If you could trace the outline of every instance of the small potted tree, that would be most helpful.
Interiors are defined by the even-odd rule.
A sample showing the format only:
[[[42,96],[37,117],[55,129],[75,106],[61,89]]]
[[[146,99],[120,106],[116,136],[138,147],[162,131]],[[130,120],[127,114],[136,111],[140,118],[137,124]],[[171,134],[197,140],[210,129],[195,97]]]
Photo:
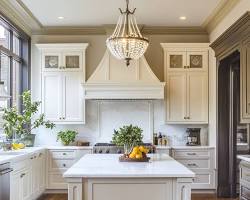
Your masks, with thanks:
[[[114,133],[112,139],[112,143],[116,144],[118,146],[123,146],[125,155],[129,155],[133,149],[134,146],[139,145],[142,143],[142,137],[143,139],[142,131],[143,133],[142,129],[137,126],[133,126],[132,124],[128,126],[124,126],[120,128],[118,129],[120,130],[114,130]]]
[[[44,126],[45,128],[52,129],[56,126],[52,123],[50,121],[46,120],[44,114],[41,114],[37,117],[35,117],[38,111],[39,105],[40,107],[41,102],[39,101],[32,102],[31,99],[31,94],[29,90],[26,91],[25,90],[21,96],[22,98],[22,106],[23,110],[20,114],[16,107],[5,108],[4,110],[3,117],[4,122],[3,126],[4,132],[9,139],[20,140],[27,146],[33,146],[35,137],[35,135],[31,133],[35,129],[36,129],[41,126]]]

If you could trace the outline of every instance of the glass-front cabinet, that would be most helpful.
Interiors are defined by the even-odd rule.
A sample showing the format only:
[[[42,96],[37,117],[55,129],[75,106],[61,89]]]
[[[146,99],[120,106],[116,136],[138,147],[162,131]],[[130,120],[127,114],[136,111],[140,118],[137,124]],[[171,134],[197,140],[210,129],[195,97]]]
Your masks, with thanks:
[[[204,50],[198,50],[186,49],[186,51],[177,51],[179,50],[168,51],[166,55],[167,56],[166,60],[167,60],[166,66],[167,64],[167,70],[170,71],[181,71],[185,70],[194,71],[207,71],[208,65],[208,51]]]
[[[42,60],[43,71],[82,71],[83,59],[83,55],[81,51],[71,51],[53,52],[49,52],[49,51],[43,53]]]

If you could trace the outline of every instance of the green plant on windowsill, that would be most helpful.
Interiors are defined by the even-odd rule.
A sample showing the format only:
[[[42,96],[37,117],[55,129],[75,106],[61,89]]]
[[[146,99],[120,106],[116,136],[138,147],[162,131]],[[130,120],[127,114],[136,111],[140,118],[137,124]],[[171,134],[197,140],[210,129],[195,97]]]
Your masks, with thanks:
[[[41,103],[40,101],[31,102],[31,93],[28,89],[27,91],[24,91],[22,95],[21,94],[23,111],[19,113],[17,108],[15,107],[6,108],[4,109],[3,118],[4,122],[3,126],[4,132],[8,138],[16,139],[20,139],[24,141],[30,142],[32,143],[27,145],[31,147],[34,140],[34,135],[32,133],[33,130],[39,128],[40,126],[44,126],[45,128],[52,129],[56,126],[52,123],[50,121],[46,120],[44,114],[41,114],[36,117],[38,110],[39,107]],[[33,141],[27,141],[30,139],[33,140]]]
[[[68,146],[69,144],[74,142],[77,134],[79,134],[75,131],[73,130],[64,130],[66,131],[62,131],[58,132],[57,137],[57,141],[59,140],[64,144],[62,145]]]

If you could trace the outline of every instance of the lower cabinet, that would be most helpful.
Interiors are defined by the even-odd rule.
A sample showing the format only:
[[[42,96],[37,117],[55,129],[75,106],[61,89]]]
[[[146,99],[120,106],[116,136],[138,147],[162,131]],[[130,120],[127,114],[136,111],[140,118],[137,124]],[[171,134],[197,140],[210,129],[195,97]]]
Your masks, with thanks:
[[[245,161],[241,161],[240,164],[240,199],[245,200],[250,200],[250,163]]]
[[[93,153],[91,149],[73,149],[57,148],[55,149],[49,149],[47,152],[47,174],[46,189],[52,190],[56,190],[67,189],[67,184],[63,177],[63,173],[68,169],[75,163],[83,156],[87,154]]]
[[[172,152],[172,156],[178,161],[194,172],[196,175],[194,179],[193,180],[192,189],[205,189],[203,190],[210,189],[215,189],[215,158],[215,153],[214,148],[200,149],[195,148],[177,149],[174,148]]]
[[[26,157],[22,160],[18,162],[12,163],[11,162],[11,166],[14,170],[11,175],[10,180],[10,199],[13,200],[29,200],[36,199],[44,192],[45,188],[45,175],[44,177],[45,171],[45,152],[44,150],[32,154]]]

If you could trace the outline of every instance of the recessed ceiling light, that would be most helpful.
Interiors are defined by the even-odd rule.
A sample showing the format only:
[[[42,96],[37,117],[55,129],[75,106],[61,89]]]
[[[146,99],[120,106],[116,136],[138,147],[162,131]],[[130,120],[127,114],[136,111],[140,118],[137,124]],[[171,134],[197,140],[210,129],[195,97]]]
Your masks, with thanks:
[[[61,20],[65,18],[63,16],[59,16],[59,17],[57,18]]]
[[[182,20],[186,20],[186,16],[180,16],[179,19]]]

